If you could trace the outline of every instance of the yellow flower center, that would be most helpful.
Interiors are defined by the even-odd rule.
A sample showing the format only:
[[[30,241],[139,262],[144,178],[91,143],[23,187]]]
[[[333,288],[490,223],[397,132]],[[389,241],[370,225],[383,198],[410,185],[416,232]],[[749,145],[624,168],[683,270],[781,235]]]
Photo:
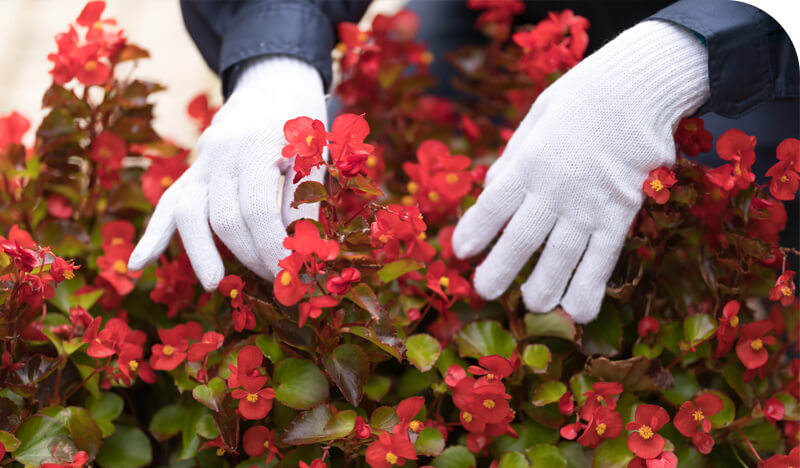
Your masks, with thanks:
[[[420,62],[426,65],[427,65],[433,62],[434,58],[434,54],[429,51],[424,51],[420,56]]]
[[[238,295],[239,293],[237,289],[232,289],[230,292],[230,297],[231,299],[235,299]]]
[[[792,294],[792,290],[788,286],[784,286],[781,290],[781,293],[785,296],[791,296]]]
[[[113,265],[113,270],[118,273],[121,274],[125,274],[127,271],[127,267],[126,263],[122,260],[116,260],[114,264]]]
[[[124,241],[123,239],[119,237],[112,238],[111,245],[120,245],[124,243]]]
[[[359,33],[357,36],[357,40],[360,42],[365,42],[368,40],[369,36],[369,35],[367,32],[363,31],[359,31]]]
[[[135,372],[139,367],[139,365],[138,361],[134,360],[130,360],[128,365],[129,369],[133,372]]]
[[[445,276],[442,276],[439,281],[440,285],[445,288],[446,288],[449,286],[450,282],[449,278]]]
[[[163,188],[169,187],[174,181],[171,177],[167,176],[165,176],[161,179],[160,183]]]
[[[65,270],[63,273],[64,278],[68,280],[73,279],[74,277],[74,272],[71,270]]]
[[[270,443],[268,440],[264,442],[263,446],[268,449],[269,449],[270,445]]]
[[[781,182],[785,183],[789,181],[789,179],[786,175],[782,175],[780,178],[780,182]]]
[[[763,343],[761,339],[757,338],[752,341],[751,340],[750,346],[752,350],[757,351],[762,349],[763,347]]]
[[[497,377],[494,374],[490,373],[489,372],[486,376],[487,380],[491,381],[495,379]]]
[[[383,243],[386,243],[388,241],[388,237],[385,235],[380,235],[378,238],[379,241]]]
[[[738,316],[733,316],[735,317],[731,318],[729,322],[732,327],[737,327],[739,323],[739,319]]]
[[[408,206],[414,205],[414,198],[408,195],[401,197],[401,204]]]
[[[698,409],[696,409],[692,414],[693,419],[697,422],[701,421],[706,418],[705,417],[702,411]]]
[[[428,197],[431,201],[436,202],[438,202],[440,199],[440,195],[435,191],[431,191],[428,195]]]
[[[96,61],[89,61],[85,64],[84,69],[89,72],[90,72],[94,71],[97,67],[98,65]]]
[[[220,447],[216,449],[216,455],[219,457],[223,456],[225,453],[225,452],[224,448]]]
[[[597,395],[596,398],[597,401],[601,403],[604,401],[604,397],[601,395]]]
[[[462,413],[462,418],[468,423],[472,421],[473,419],[473,415],[472,417],[471,413],[465,411],[465,412]]]
[[[482,402],[482,404],[483,406],[488,409],[491,409],[495,407],[495,403],[493,400],[487,399]]]
[[[251,393],[246,396],[246,400],[251,403],[254,403],[258,401],[259,397],[257,394]]]
[[[365,163],[367,167],[372,168],[376,166],[377,164],[377,159],[373,154],[369,155]]]
[[[454,184],[459,181],[457,180],[459,179],[457,174],[453,173],[450,173],[446,175],[445,179],[448,184]]]
[[[638,432],[643,439],[647,440],[653,437],[654,433],[651,427],[646,425],[644,425],[638,429]]]
[[[697,126],[694,122],[687,122],[684,126],[685,129],[692,132],[697,130],[698,127]]]
[[[307,146],[311,147],[311,142],[313,141],[313,137],[312,135],[308,135],[305,140],[307,144]]]
[[[655,179],[649,183],[652,189],[656,192],[658,192],[664,189],[664,185],[659,179]]]
[[[392,465],[396,464],[398,460],[398,456],[390,452],[388,452],[385,457],[385,460]]]
[[[283,286],[288,286],[292,281],[291,274],[288,272],[284,271],[281,275],[280,282]]]
[[[426,238],[427,237],[425,232],[420,232],[417,236],[417,238],[421,240],[425,240]]]
[[[162,350],[162,351],[165,356],[169,356],[173,355],[175,350],[174,349],[171,345],[165,345]]]
[[[414,420],[409,423],[409,428],[414,432],[420,432],[424,427],[423,423],[417,420]]]
[[[740,165],[741,164],[737,161],[734,165],[734,173],[736,176],[740,176],[742,175],[742,171]]]
[[[418,184],[412,181],[407,183],[407,191],[412,195],[416,194],[419,188]]]
[[[605,423],[601,423],[596,426],[596,433],[599,435],[603,435],[605,432],[607,428],[607,426]]]

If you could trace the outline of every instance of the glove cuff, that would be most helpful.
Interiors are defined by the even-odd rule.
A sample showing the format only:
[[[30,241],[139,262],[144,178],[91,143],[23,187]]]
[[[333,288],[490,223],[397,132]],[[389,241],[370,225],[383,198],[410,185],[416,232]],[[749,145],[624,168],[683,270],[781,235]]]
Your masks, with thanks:
[[[711,96],[708,69],[708,51],[695,34],[685,27],[661,20],[648,20],[625,31],[587,59],[605,76],[619,78],[611,81],[620,88],[608,94],[617,97],[630,105],[639,107],[649,115],[654,115],[656,128],[672,127],[673,133],[680,119],[693,113]]]
[[[271,55],[254,58],[245,63],[234,88],[233,94],[261,95],[273,98],[294,98],[298,97],[324,99],[324,94],[322,78],[316,68],[309,63],[295,57],[279,55]]]

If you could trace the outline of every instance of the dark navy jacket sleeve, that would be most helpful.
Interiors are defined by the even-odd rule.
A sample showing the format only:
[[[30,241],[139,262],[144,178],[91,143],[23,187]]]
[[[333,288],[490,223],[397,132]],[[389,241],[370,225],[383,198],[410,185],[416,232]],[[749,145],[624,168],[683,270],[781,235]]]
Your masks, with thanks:
[[[688,28],[701,36],[708,48],[709,57],[710,99],[698,113],[715,112],[727,117],[737,118],[765,101],[798,98],[800,85],[800,71],[797,54],[787,34],[774,19],[756,7],[742,3],[728,0],[682,0],[663,9],[649,18],[670,21]]]
[[[185,25],[208,65],[222,78],[224,97],[228,96],[232,90],[238,70],[246,60],[263,55],[277,54],[295,56],[308,62],[317,68],[321,75],[326,90],[330,86],[332,79],[331,51],[335,44],[336,26],[341,21],[358,21],[370,3],[366,0],[180,0],[181,8]]]

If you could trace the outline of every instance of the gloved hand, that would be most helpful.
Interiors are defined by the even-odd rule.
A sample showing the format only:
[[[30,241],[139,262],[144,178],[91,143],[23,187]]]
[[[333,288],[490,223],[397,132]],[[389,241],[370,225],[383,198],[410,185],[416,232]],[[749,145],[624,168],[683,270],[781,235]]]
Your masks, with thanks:
[[[281,245],[286,233],[285,227],[298,218],[317,218],[319,204],[305,204],[296,209],[290,207],[295,191],[293,161],[280,155],[285,143],[283,128],[286,121],[303,115],[328,123],[322,79],[314,67],[298,59],[280,56],[257,58],[246,64],[231,95],[198,140],[198,159],[162,196],[141,239],[130,257],[129,268],[136,271],[156,260],[168,244],[173,233],[177,228],[196,275],[206,290],[214,290],[224,275],[223,262],[214,244],[212,230],[245,266],[270,282],[280,270],[276,264],[290,252]],[[320,167],[304,180],[323,181],[324,170]],[[280,185],[280,175],[285,173],[285,183]]]
[[[521,288],[526,307],[533,312],[546,312],[560,304],[577,323],[587,323],[598,315],[608,279],[617,261],[628,230],[644,199],[642,184],[652,169],[673,164],[676,156],[673,134],[681,117],[691,114],[710,97],[706,48],[688,29],[661,21],[647,21],[629,29],[562,76],[539,97],[507,145],[507,149],[489,171],[485,190],[456,226],[451,243],[458,258],[471,257],[484,249],[508,221],[501,236],[474,276],[475,289],[485,299],[495,299],[505,291],[534,252],[547,239],[546,246],[531,275]]]

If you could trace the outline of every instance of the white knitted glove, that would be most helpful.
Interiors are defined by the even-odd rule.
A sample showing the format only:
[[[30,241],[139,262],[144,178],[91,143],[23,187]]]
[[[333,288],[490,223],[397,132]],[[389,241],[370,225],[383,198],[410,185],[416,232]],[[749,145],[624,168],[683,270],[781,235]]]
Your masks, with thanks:
[[[206,290],[214,290],[224,275],[223,262],[214,244],[212,230],[245,266],[269,281],[279,272],[278,261],[290,253],[281,245],[287,233],[285,227],[298,218],[318,218],[318,204],[305,204],[296,209],[290,207],[295,191],[293,161],[280,155],[285,143],[283,128],[286,121],[303,115],[328,123],[322,79],[314,67],[298,59],[280,56],[258,58],[246,64],[231,95],[198,140],[198,159],[162,196],[141,239],[129,260],[129,269],[138,270],[156,260],[168,244],[173,233],[177,228],[196,275]],[[323,181],[324,170],[318,169],[304,180]],[[280,175],[285,173],[285,183],[280,187]]]
[[[662,21],[647,21],[627,30],[557,80],[536,101],[507,146],[504,154],[489,171],[485,190],[456,226],[452,241],[454,252],[460,258],[471,257],[484,249],[508,221],[506,228],[484,262],[475,270],[475,290],[485,299],[497,299],[509,286],[522,267],[547,238],[546,246],[531,275],[521,288],[527,309],[545,313],[560,303],[577,323],[586,323],[597,317],[609,277],[615,266],[632,221],[644,199],[642,184],[652,169],[673,164],[676,156],[673,134],[680,118],[693,112],[710,97],[706,48],[688,29]]]

